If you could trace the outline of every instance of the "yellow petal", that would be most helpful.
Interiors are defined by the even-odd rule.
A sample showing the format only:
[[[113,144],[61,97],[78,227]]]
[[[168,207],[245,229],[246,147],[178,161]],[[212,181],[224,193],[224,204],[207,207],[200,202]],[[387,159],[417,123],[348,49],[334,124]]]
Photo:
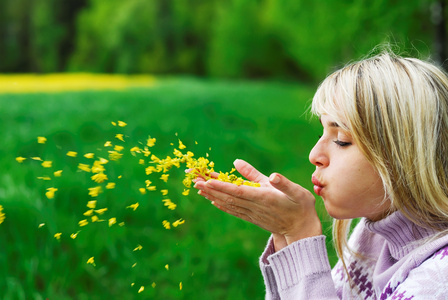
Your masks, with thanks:
[[[96,266],[94,261],[94,257],[90,257],[87,261],[87,264],[93,264],[91,265]]]
[[[126,207],[129,208],[130,208],[134,210],[134,211],[138,208],[139,204],[138,202],[129,206]]]
[[[104,208],[96,210],[95,211],[96,213],[100,215],[102,215],[106,210],[107,212],[108,208]]]
[[[91,209],[83,213],[84,216],[92,216],[94,211],[95,210]]]
[[[87,153],[83,156],[89,159],[95,158],[94,157],[94,153]]]
[[[52,166],[52,161],[43,161],[41,165],[45,168],[51,168]]]
[[[55,188],[51,187],[52,188],[47,188],[46,197],[49,199],[55,198],[54,197],[55,192],[59,189]]]
[[[20,163],[21,163],[27,159],[23,157],[16,157],[16,161]]]
[[[73,151],[68,151],[66,155],[72,157],[76,157],[77,156],[77,152]]]
[[[114,217],[115,218],[110,218],[108,222],[110,228],[113,224],[117,223],[116,222],[116,218]]]

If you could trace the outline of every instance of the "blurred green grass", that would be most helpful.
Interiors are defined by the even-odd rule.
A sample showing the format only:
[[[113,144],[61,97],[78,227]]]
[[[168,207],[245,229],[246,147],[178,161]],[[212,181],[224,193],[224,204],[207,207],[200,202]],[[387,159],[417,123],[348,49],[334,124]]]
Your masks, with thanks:
[[[88,176],[81,176],[76,167],[81,158],[73,160],[64,155],[69,149],[80,153],[94,152],[108,140],[112,140],[116,130],[109,122],[121,120],[129,124],[122,130],[135,144],[150,135],[158,139],[153,152],[160,157],[172,155],[170,143],[176,143],[178,138],[199,157],[209,153],[216,170],[229,171],[235,158],[245,159],[265,174],[277,171],[311,190],[310,176],[314,168],[308,161],[308,154],[321,130],[318,121],[311,118],[307,112],[315,87],[284,83],[217,81],[184,77],[160,80],[155,87],[128,89],[124,91],[93,91],[39,94],[0,94],[1,129],[3,145],[0,149],[1,178],[0,183],[0,200],[7,218],[0,226],[0,242],[3,246],[0,252],[0,293],[2,299],[170,299],[264,299],[264,287],[257,261],[270,234],[255,226],[220,212],[193,191],[188,197],[182,196],[182,170],[175,170],[168,182],[169,196],[178,206],[174,212],[163,207],[159,191],[141,195],[137,191],[146,178],[136,160],[129,155],[116,164],[115,175],[124,174],[124,179],[113,192],[99,196],[98,201],[127,223],[124,227],[108,227],[106,222],[84,227],[76,240],[69,239],[69,234],[78,230],[77,223],[86,209],[87,187],[91,186]],[[44,172],[40,164],[29,161],[18,165],[15,156],[40,156],[54,161],[55,167],[64,170],[62,177],[52,182],[45,182],[35,179]],[[170,230],[165,230],[161,224],[164,219],[174,220],[183,217],[187,223]],[[319,198],[317,204],[327,235],[330,224]],[[45,199],[45,189],[51,186],[59,188],[54,199]],[[141,206],[134,212],[122,208],[138,201]],[[49,141],[44,145],[37,144],[36,136],[45,136]],[[95,255],[96,267],[86,264],[87,259]],[[58,242],[53,236],[57,232],[64,232]],[[141,251],[132,251],[138,243],[144,247]],[[331,262],[335,261],[334,253],[329,244]],[[136,293],[141,285],[146,287],[142,293]],[[179,281],[184,289],[179,290]],[[46,225],[38,228],[43,221]]]

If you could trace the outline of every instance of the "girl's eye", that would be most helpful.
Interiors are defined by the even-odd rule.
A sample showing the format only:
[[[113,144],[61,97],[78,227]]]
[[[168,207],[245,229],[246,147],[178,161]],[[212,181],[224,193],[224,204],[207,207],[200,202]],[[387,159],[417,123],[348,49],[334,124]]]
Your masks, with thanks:
[[[349,142],[344,142],[339,140],[335,140],[334,143],[341,147],[345,147],[351,145],[351,143]]]

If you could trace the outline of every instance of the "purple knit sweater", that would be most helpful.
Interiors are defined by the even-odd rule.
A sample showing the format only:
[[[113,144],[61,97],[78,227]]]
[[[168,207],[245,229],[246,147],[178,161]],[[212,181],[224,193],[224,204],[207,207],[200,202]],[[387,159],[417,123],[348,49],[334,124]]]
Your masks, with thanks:
[[[259,261],[266,287],[266,299],[388,299],[392,300],[425,299],[448,299],[448,235],[435,238],[435,232],[417,226],[404,217],[400,212],[395,212],[386,218],[377,222],[371,222],[363,218],[355,228],[349,240],[350,247],[363,256],[350,256],[346,261],[347,266],[355,287],[351,288],[340,262],[331,270],[328,259],[324,236],[318,236],[300,240],[274,253],[272,237]]]

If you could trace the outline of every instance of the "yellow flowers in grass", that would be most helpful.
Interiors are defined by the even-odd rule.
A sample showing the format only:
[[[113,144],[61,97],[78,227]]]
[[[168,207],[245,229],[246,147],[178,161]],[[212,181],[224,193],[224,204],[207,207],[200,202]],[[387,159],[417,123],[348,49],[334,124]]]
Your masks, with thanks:
[[[57,73],[53,74],[0,74],[0,93],[53,93],[73,91],[96,90],[113,90],[117,91],[137,87],[153,87],[156,83],[155,77],[150,75],[133,75],[111,74],[66,73]]]

